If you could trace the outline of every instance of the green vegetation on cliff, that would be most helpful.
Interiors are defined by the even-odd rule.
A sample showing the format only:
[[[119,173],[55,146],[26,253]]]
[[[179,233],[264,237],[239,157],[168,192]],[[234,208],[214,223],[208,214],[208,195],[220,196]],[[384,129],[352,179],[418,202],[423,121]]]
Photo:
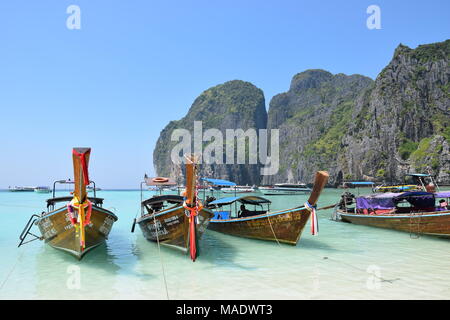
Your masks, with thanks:
[[[171,152],[178,141],[171,141],[172,132],[176,129],[185,129],[190,131],[193,140],[193,133],[194,121],[202,121],[202,130],[214,128],[222,132],[224,140],[224,151],[226,145],[225,136],[225,129],[241,129],[246,130],[251,128],[256,130],[266,128],[267,124],[267,113],[265,107],[265,101],[263,92],[251,83],[239,80],[235,80],[218,85],[206,90],[197,97],[186,115],[180,120],[172,121],[162,130],[153,153],[154,165],[158,175],[178,178],[182,169],[171,162]],[[201,164],[200,169],[203,176],[229,179],[242,184],[255,184],[260,182],[259,165],[237,165],[231,166],[215,164]],[[211,142],[203,141],[202,144],[204,149]],[[246,157],[248,158],[248,144],[246,140]]]

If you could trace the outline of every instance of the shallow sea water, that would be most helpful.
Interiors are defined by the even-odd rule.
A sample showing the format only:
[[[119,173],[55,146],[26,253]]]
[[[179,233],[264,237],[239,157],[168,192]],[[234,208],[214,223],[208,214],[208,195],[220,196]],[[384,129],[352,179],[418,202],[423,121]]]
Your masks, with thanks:
[[[133,218],[139,213],[140,191],[99,191],[96,196],[105,198],[104,207],[115,211],[119,219],[114,225],[107,242],[90,252],[80,261],[66,253],[52,248],[41,241],[35,241],[17,249],[18,237],[30,215],[44,210],[47,194],[0,192],[0,248],[2,255],[0,262],[0,299],[236,299],[450,299],[450,240],[426,236],[414,237],[407,233],[330,221],[332,209],[319,211],[319,236],[311,236],[309,222],[297,246],[281,245],[275,243],[234,237],[208,230],[200,242],[200,256],[194,264],[188,256],[174,249],[163,247],[159,250],[157,244],[146,241],[137,226],[134,234],[130,232]],[[284,209],[301,205],[306,201],[307,195],[293,196],[266,196],[273,201],[271,209]],[[342,190],[326,188],[319,201],[319,207],[337,202]],[[60,197],[68,192],[59,192]]]

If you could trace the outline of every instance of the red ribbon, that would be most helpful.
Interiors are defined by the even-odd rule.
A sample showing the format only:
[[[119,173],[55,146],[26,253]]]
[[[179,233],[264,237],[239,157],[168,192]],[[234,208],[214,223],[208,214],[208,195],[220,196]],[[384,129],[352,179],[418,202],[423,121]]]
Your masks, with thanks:
[[[198,207],[197,209],[196,205],[195,207],[190,207],[185,203],[184,202],[183,206],[188,212],[189,210],[189,231],[190,229],[189,235],[189,239],[190,255],[192,260],[195,261],[197,256],[196,243],[196,234],[195,221],[195,217],[197,214]]]
[[[77,219],[75,217],[74,212],[74,208],[71,203],[68,203],[67,205],[67,209],[69,214],[69,218],[72,224],[73,225],[75,225],[77,223]],[[88,210],[85,217],[84,226],[88,225],[92,222],[90,220],[92,213],[92,202],[88,200],[87,199],[88,206]]]
[[[195,216],[192,216],[191,214],[190,221],[190,254],[192,261],[196,262],[195,261],[197,256],[196,243],[196,237],[195,220]]]
[[[89,181],[88,170],[86,159],[86,153],[78,153],[74,148],[72,153],[80,159],[83,172],[84,183],[85,185],[89,185]]]

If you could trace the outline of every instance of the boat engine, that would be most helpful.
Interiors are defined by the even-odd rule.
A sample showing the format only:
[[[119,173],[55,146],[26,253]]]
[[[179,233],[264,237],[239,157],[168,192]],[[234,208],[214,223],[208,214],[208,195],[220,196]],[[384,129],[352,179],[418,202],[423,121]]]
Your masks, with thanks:
[[[345,192],[341,197],[341,199],[338,205],[339,209],[343,210],[347,208],[346,207],[351,205],[353,204],[355,199],[355,195],[349,192]]]

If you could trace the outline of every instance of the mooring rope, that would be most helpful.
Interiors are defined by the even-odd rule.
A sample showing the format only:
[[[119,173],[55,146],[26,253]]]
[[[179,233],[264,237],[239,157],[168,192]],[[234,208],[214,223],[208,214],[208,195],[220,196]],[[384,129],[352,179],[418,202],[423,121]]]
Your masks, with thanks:
[[[330,260],[336,263],[340,263],[354,269],[362,272],[367,273],[367,270],[365,270],[354,265],[346,262],[341,261],[337,259],[331,258],[327,256],[326,257],[322,257],[322,259],[329,260]],[[372,275],[377,278],[383,282],[387,282],[392,283],[393,281],[400,280],[400,278],[392,279],[389,280],[375,274]],[[310,253],[306,251],[306,254],[308,254],[317,258],[319,257],[318,255],[311,253]]]
[[[17,258],[14,265],[8,274],[3,282],[0,286],[0,290],[2,290],[4,286],[7,282],[12,274],[15,270],[19,262],[24,254],[24,253],[27,248],[24,248],[21,253]]]
[[[419,239],[420,237],[420,226],[422,215],[422,213],[416,213],[418,214],[412,213],[410,215],[409,221],[410,219],[410,238],[413,239]],[[413,237],[413,233],[414,235],[413,228],[414,224],[418,225],[417,226],[417,231]],[[419,222],[415,223],[414,221],[414,217],[415,217],[418,216],[417,221]]]
[[[271,222],[270,217],[268,214],[267,216],[269,223],[270,226],[275,239],[279,247],[281,247],[281,245],[275,233]]]
[[[346,262],[341,261],[333,258],[326,257],[323,259],[329,260],[346,265],[354,269],[362,272],[367,273],[367,272],[368,271],[363,269]],[[393,281],[400,280],[400,278],[393,279],[389,280],[375,274],[371,274],[375,277],[379,279],[383,282],[387,282],[392,283]]]
[[[163,258],[161,253],[160,244],[157,226],[156,222],[155,213],[153,213],[153,217],[154,221],[155,230],[157,241],[158,249],[163,276],[166,293],[167,300],[170,300],[168,290],[166,277],[165,272],[164,263]]]

